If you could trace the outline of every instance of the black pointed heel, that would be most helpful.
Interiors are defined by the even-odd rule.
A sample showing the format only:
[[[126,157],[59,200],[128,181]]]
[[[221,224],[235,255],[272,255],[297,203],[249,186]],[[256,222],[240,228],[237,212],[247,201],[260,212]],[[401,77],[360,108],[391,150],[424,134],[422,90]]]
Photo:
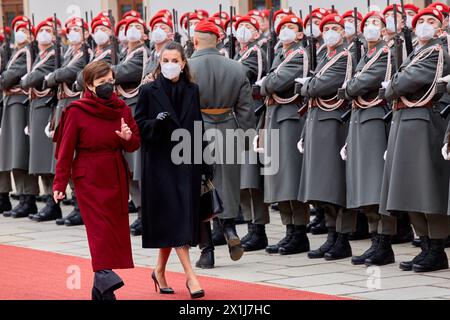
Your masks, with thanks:
[[[201,298],[205,296],[205,291],[203,289],[193,292],[192,293],[188,285],[188,282],[186,282],[186,286],[190,294],[191,298],[192,299],[196,299]]]
[[[159,286],[159,293],[162,294],[174,294],[174,290],[173,289],[169,287],[165,288],[161,288],[158,282],[154,271],[153,271],[151,276],[154,282],[155,287],[155,291],[156,293]]]

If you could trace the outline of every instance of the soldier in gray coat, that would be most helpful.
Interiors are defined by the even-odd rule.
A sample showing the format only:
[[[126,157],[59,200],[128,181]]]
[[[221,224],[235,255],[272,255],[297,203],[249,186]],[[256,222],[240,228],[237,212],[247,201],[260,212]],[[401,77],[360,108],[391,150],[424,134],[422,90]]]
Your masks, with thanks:
[[[355,76],[346,83],[346,94],[349,100],[352,100],[352,110],[346,143],[341,152],[341,156],[346,162],[346,175],[347,209],[360,209],[367,217],[372,245],[361,255],[352,257],[352,263],[356,265],[362,264],[371,265],[384,265],[394,262],[394,254],[391,244],[391,238],[396,232],[396,220],[394,216],[379,215],[379,204],[384,165],[383,155],[387,145],[387,127],[383,119],[387,109],[385,100],[378,97],[382,83],[390,80],[392,72],[392,62],[390,50],[381,38],[381,32],[385,25],[380,15],[371,13],[366,16],[362,30],[366,30],[368,50],[356,67]]]
[[[309,258],[324,258],[328,260],[342,259],[352,255],[348,235],[355,230],[355,214],[345,210],[346,200],[345,162],[340,158],[339,153],[344,144],[347,133],[347,128],[342,122],[341,117],[348,105],[346,100],[338,96],[338,91],[343,86],[344,82],[351,78],[353,69],[351,54],[344,48],[342,35],[343,31],[343,20],[339,15],[331,14],[322,19],[320,27],[327,45],[327,53],[319,62],[313,77],[308,79],[303,79],[302,95],[309,98],[309,108],[305,125],[299,145],[299,149],[303,154],[303,163],[298,197],[300,201],[312,203],[324,209],[328,234],[326,242],[319,248],[308,253]]]
[[[12,56],[0,78],[0,89],[4,91],[4,106],[1,126],[0,145],[0,172],[13,172],[14,181],[20,198],[19,204],[10,211],[6,211],[2,214],[7,217],[11,216],[17,218],[28,217],[28,215],[37,213],[36,197],[39,193],[38,177],[28,173],[29,167],[29,138],[24,131],[28,123],[29,111],[29,92],[20,87],[21,78],[31,71],[32,61],[32,56],[30,50],[27,45],[31,42],[31,32],[29,23],[18,23],[15,25],[16,39],[16,48],[13,52]]]
[[[447,215],[450,168],[440,154],[441,144],[444,138],[446,122],[440,116],[436,106],[441,95],[436,88],[437,80],[449,73],[449,56],[442,46],[440,40],[421,32],[422,28],[417,28],[416,33],[419,43],[415,50],[403,63],[386,88],[386,99],[393,101],[393,115],[388,142],[380,202],[380,213],[391,214],[397,210],[409,212],[413,227],[423,243],[421,253],[412,260],[400,264],[400,269],[424,272],[448,268],[448,260],[444,250],[445,240],[449,234],[448,214]],[[435,36],[441,32],[443,17],[438,10],[425,9],[420,11],[413,23],[414,28],[426,22],[434,28]]]
[[[265,157],[274,159],[264,168],[271,171],[275,169],[274,164],[278,161],[277,170],[264,174],[264,201],[271,204],[278,203],[281,219],[286,228],[286,236],[276,244],[266,247],[266,253],[279,253],[285,255],[309,251],[310,247],[308,238],[306,234],[306,226],[309,221],[309,206],[304,202],[297,200],[302,166],[302,156],[295,147],[300,137],[304,124],[304,118],[299,116],[298,111],[302,102],[300,95],[294,93],[296,78],[306,77],[308,73],[308,57],[301,45],[301,40],[303,36],[303,26],[300,19],[292,15],[284,18],[280,21],[276,30],[282,44],[281,48],[274,60],[267,76],[261,82],[261,92],[266,98],[266,112],[264,122],[264,130],[260,131],[258,138],[259,150]]]
[[[83,20],[79,19],[72,19],[67,25],[67,29],[70,42],[70,46],[65,55],[61,68],[55,70],[46,76],[46,86],[58,91],[58,103],[50,120],[48,125],[49,137],[53,136],[52,130],[58,126],[61,115],[66,106],[81,97],[81,93],[73,88],[78,75],[82,74],[83,67],[91,60],[92,51],[87,48],[87,56],[83,46],[88,45],[82,41],[88,39],[89,35],[87,31],[88,27],[86,21],[83,29],[82,26]],[[83,224],[72,182],[71,180],[69,183],[72,190],[72,198],[74,205],[74,210],[66,216],[62,218],[56,219],[56,224],[70,226],[79,225]],[[54,156],[52,158],[52,172],[54,172],[56,164],[56,160]],[[55,145],[52,152],[55,153]],[[82,34],[84,29],[84,35]]]
[[[54,101],[54,92],[49,88],[44,88],[44,81],[46,76],[55,70],[55,51],[53,47],[53,42],[55,38],[53,31],[53,24],[48,21],[40,23],[36,31],[37,35],[39,51],[31,70],[21,81],[21,87],[25,90],[30,90],[30,109],[28,125],[26,129],[30,138],[29,173],[41,178],[44,193],[46,197],[46,206],[35,215],[29,217],[36,221],[45,221],[54,220],[61,217],[62,213],[59,204],[54,202],[52,189],[54,173],[52,168],[53,148],[53,143],[44,132],[52,112]]]
[[[250,163],[250,156],[254,159],[258,158],[252,147],[246,154],[246,161],[241,167],[241,183],[240,202],[244,220],[248,222],[248,233],[240,240],[245,251],[255,251],[267,248],[268,241],[264,226],[270,222],[268,205],[264,204],[264,180],[260,170],[260,163]],[[260,37],[260,26],[256,19],[252,17],[243,17],[236,23],[235,27],[237,30],[237,38],[240,48],[234,59],[242,64],[247,77],[252,85],[261,80],[266,73],[267,60],[264,50],[259,45],[258,40]],[[254,104],[255,110],[261,103],[258,97],[254,97]]]
[[[212,22],[202,21],[196,26],[194,40],[196,50],[189,61],[192,72],[200,89],[200,100],[205,128],[215,135],[220,134],[226,139],[225,131],[230,129],[234,131],[239,128],[245,131],[254,128],[256,123],[253,108],[250,84],[244,72],[240,63],[226,58],[220,54],[216,47],[220,34],[216,25]],[[219,215],[223,232],[228,244],[231,258],[236,261],[242,257],[243,249],[240,240],[236,232],[234,220],[238,216],[240,199],[240,165],[237,161],[237,157],[241,155],[243,149],[240,143],[233,143],[234,150],[222,150],[223,146],[215,142],[210,145],[215,151],[210,162],[215,163],[215,177],[213,183],[218,190],[224,203],[224,212]],[[202,254],[196,266],[203,268],[210,268],[214,266],[214,247],[212,241],[209,221],[203,225],[203,235],[201,243]],[[233,152],[235,156],[232,163],[226,162],[227,154]]]

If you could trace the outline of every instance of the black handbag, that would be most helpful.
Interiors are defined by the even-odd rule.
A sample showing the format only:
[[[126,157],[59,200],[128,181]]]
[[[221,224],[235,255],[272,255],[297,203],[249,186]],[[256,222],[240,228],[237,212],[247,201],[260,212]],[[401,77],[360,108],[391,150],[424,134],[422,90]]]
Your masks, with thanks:
[[[208,221],[212,219],[224,211],[223,207],[223,203],[216,188],[214,186],[210,180],[203,183],[203,187],[204,191],[201,195],[200,202],[200,221],[204,222]]]

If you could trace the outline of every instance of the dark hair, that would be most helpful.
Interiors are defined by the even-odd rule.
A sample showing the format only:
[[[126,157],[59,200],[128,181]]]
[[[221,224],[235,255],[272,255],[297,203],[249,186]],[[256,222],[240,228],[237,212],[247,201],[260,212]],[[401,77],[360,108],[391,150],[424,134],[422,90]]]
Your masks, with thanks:
[[[183,70],[183,72],[185,79],[188,83],[193,83],[193,77],[190,71],[190,70],[186,56],[185,52],[181,44],[177,42],[173,41],[168,43],[162,48],[160,55],[160,59],[165,51],[168,50],[175,50],[179,52],[183,61],[185,62],[185,66]],[[154,78],[156,79],[161,73],[161,64],[159,60],[158,64],[154,72]]]
[[[113,76],[114,78],[114,73],[110,65],[104,61],[95,61],[86,65],[83,70],[83,75],[84,85],[86,89],[88,85],[93,85],[94,81],[99,78],[106,76],[109,72],[113,72]]]

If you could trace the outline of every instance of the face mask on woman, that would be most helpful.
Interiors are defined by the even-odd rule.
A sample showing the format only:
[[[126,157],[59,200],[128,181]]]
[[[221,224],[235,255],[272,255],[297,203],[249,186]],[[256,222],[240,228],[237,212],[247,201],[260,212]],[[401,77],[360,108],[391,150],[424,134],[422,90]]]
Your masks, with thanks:
[[[105,100],[109,100],[111,97],[113,93],[114,89],[114,85],[111,83],[105,83],[95,87],[95,93],[97,96],[98,97]]]
[[[164,42],[167,38],[167,34],[162,28],[158,27],[156,29],[155,28],[151,34],[151,40],[158,44]]]
[[[328,30],[328,31],[324,33],[324,41],[327,46],[333,46],[337,44],[341,39],[341,37],[339,33],[333,30]]]
[[[294,42],[296,38],[296,34],[294,30],[290,29],[285,27],[285,28],[281,30],[279,37],[280,41],[284,44],[288,44]]]
[[[42,31],[38,33],[37,40],[39,44],[43,45],[47,45],[51,44],[52,40],[52,36],[49,32],[43,31]]]
[[[419,24],[417,24],[416,28],[415,33],[418,39],[422,41],[426,41],[432,39],[434,36],[436,32],[435,28],[430,24],[426,22],[425,23]]]
[[[132,42],[136,42],[140,40],[141,38],[141,31],[137,28],[134,26],[133,26],[129,28],[126,34],[127,38],[128,41]]]
[[[161,71],[163,75],[166,79],[172,80],[176,78],[180,75],[181,71],[181,67],[178,63],[168,62],[161,65]]]
[[[236,36],[237,40],[242,43],[248,43],[252,38],[252,31],[246,27],[239,27],[237,31]]]
[[[27,40],[27,36],[23,31],[19,31],[15,33],[15,42],[16,44],[20,44]]]
[[[108,41],[109,37],[107,33],[102,30],[97,30],[94,34],[94,41],[95,41],[97,45],[103,45]]]
[[[73,44],[79,44],[81,41],[81,35],[80,33],[73,30],[72,31],[71,30],[67,36],[68,40]]]
[[[378,27],[372,24],[370,24],[364,28],[364,36],[367,41],[376,41],[380,39],[381,35],[381,29]]]

